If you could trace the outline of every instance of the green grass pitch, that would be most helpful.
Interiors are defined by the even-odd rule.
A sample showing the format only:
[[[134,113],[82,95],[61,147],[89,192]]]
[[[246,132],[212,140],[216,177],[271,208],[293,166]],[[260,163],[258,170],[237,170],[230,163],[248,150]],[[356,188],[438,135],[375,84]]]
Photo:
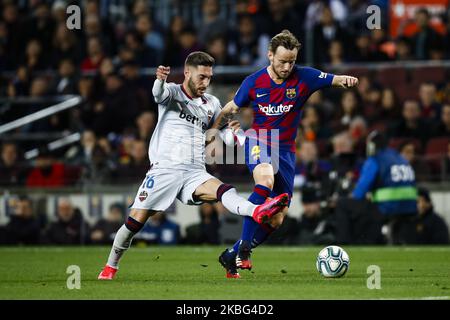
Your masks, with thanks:
[[[253,256],[254,270],[241,272],[242,279],[226,279],[224,270],[216,260],[223,248],[211,246],[201,247],[156,247],[142,248],[133,247],[124,256],[116,279],[112,281],[97,281],[97,276],[109,253],[109,247],[91,247],[27,248],[7,247],[0,248],[0,299],[176,299],[381,299],[450,299],[450,247],[344,247],[351,259],[349,271],[344,277],[336,279],[325,279],[315,270],[315,258],[321,247],[273,247],[267,246],[256,249]],[[66,283],[69,276],[66,272],[68,265],[78,265],[81,270],[81,289],[68,290]],[[379,265],[381,272],[381,289],[367,289],[367,280],[370,275],[366,272],[369,265]]]

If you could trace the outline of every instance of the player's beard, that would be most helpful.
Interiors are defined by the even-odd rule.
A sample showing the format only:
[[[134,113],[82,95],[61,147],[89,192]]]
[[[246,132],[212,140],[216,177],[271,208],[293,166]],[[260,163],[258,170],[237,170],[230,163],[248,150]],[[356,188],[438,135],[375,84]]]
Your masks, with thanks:
[[[284,80],[288,78],[292,70],[290,70],[286,73],[285,74],[277,72],[275,68],[272,68],[272,69],[278,78]]]
[[[286,75],[284,75],[278,72],[275,67],[274,63],[272,61],[271,68],[272,72],[274,73],[277,78],[283,80],[287,79],[292,71],[292,69],[287,72]]]
[[[199,97],[203,95],[199,91],[200,88],[197,88],[195,84],[192,80],[193,79],[188,79],[188,83],[187,84],[189,89],[193,95],[195,97]]]

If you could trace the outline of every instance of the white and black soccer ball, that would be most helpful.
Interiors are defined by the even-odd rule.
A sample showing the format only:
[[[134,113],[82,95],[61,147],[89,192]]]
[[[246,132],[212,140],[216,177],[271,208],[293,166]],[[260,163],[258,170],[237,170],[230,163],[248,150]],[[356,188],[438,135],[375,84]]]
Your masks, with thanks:
[[[221,130],[219,134],[220,137],[227,146],[231,147],[236,145],[240,147],[244,145],[246,137],[244,132],[241,128],[236,132],[229,128],[224,128],[226,129]]]
[[[349,256],[345,250],[338,246],[327,246],[320,251],[317,257],[316,262],[316,267],[319,273],[325,277],[336,278],[341,277],[346,274],[348,270],[350,262]]]

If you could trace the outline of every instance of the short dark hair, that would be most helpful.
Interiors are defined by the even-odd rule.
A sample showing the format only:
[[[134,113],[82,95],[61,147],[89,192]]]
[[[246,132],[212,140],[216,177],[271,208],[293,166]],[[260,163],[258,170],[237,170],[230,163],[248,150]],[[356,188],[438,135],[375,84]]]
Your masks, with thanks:
[[[292,34],[289,30],[283,30],[282,32],[274,36],[270,41],[269,46],[269,50],[274,53],[275,53],[278,47],[281,46],[289,50],[291,50],[295,49],[299,50],[301,46],[301,44],[295,36],[296,35]]]
[[[109,210],[111,211],[115,209],[117,209],[122,215],[123,217],[125,214],[125,206],[121,203],[117,202],[110,204]]]
[[[421,187],[419,187],[418,190],[418,196],[420,196],[424,198],[428,203],[432,204],[432,202],[429,190],[425,188]]]
[[[413,145],[415,153],[417,150],[416,145],[412,139],[406,138],[408,139],[406,139],[399,144],[398,149],[399,152],[402,152],[405,147],[409,145]]]
[[[214,66],[215,60],[212,56],[207,53],[200,51],[196,51],[191,53],[187,56],[185,63],[185,65],[189,66],[193,66],[196,67],[201,65],[202,66],[206,66],[210,67]]]

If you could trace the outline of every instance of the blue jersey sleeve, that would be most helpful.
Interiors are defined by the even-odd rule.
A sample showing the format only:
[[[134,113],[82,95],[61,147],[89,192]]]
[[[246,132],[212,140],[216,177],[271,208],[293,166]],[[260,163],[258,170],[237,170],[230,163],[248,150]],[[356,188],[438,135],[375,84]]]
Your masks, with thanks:
[[[368,158],[365,162],[362,168],[361,174],[356,186],[352,194],[353,198],[358,199],[364,199],[367,192],[369,192],[377,176],[378,168],[378,164],[374,158]]]
[[[234,98],[234,102],[239,108],[248,106],[251,100],[250,95],[250,91],[253,86],[253,82],[248,76],[242,83],[236,94]]]
[[[333,78],[334,78],[334,74],[326,73],[314,68],[308,67],[302,67],[304,68],[300,68],[300,70],[301,78],[305,79],[307,84],[309,87],[311,91],[311,93],[320,89],[327,87],[331,87]]]

